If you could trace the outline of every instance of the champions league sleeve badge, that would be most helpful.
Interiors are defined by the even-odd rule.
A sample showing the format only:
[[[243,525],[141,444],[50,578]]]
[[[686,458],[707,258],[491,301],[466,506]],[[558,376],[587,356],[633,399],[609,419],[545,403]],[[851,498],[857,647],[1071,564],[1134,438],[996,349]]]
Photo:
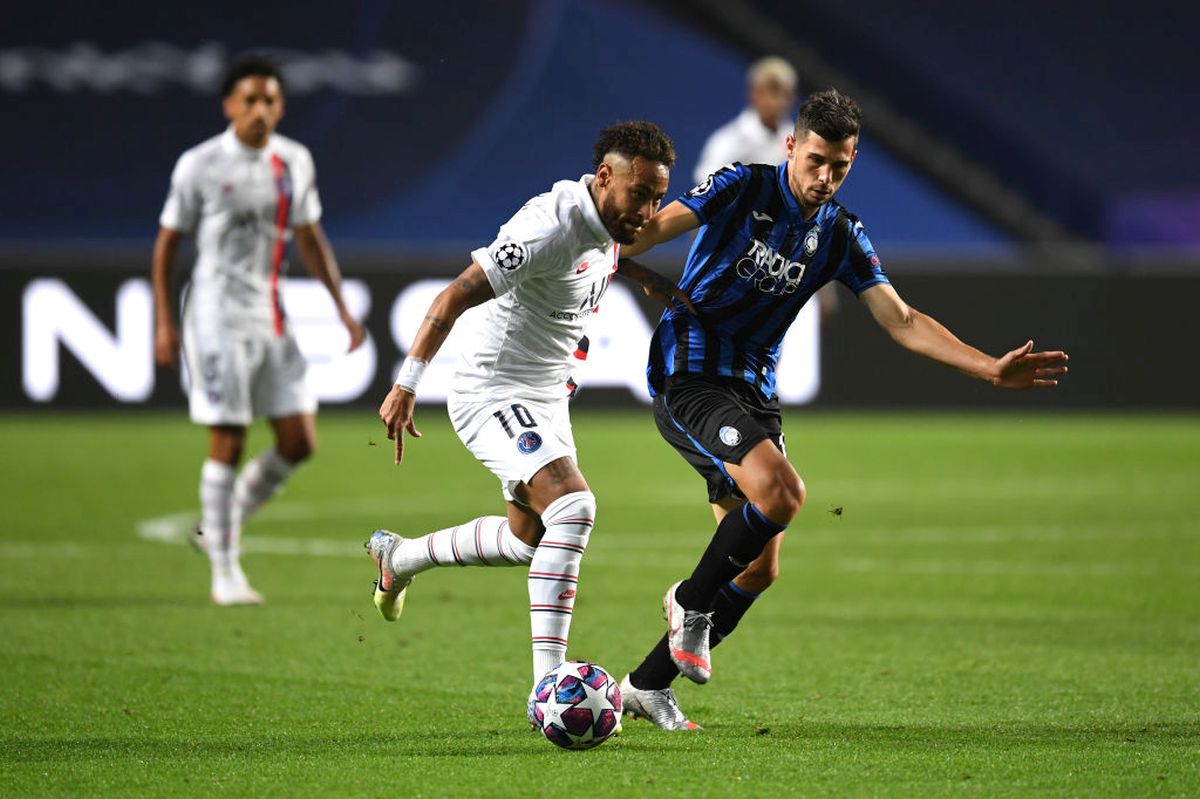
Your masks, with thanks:
[[[687,193],[686,196],[691,197],[698,197],[708,193],[712,189],[715,177],[715,173],[709,175],[706,179]]]
[[[505,241],[495,244],[489,251],[489,255],[498,266],[506,271],[512,271],[518,268],[528,261],[528,251],[524,244],[514,241]]]

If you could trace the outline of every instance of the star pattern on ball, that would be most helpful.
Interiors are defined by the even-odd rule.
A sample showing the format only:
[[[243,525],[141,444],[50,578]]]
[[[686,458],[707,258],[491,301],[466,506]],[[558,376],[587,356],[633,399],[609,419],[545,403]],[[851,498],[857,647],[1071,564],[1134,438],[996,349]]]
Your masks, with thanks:
[[[564,726],[562,718],[562,713],[576,706],[572,703],[562,703],[558,701],[557,693],[552,691],[550,696],[546,701],[542,703],[543,717],[542,725],[545,727],[554,724],[560,726]]]

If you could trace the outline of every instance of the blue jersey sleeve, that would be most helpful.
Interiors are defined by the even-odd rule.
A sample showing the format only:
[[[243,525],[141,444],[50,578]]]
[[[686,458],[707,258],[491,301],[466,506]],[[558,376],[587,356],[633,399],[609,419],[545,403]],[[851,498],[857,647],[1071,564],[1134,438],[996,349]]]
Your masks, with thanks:
[[[702,225],[707,224],[721,213],[731,207],[746,185],[751,171],[740,163],[733,163],[719,169],[707,177],[704,181],[680,197],[678,201],[690,209],[697,217]]]
[[[847,232],[849,239],[845,254],[834,275],[834,279],[839,280],[857,295],[875,285],[890,283],[875,252],[874,248],[865,232],[861,223],[855,218],[848,217],[838,222],[848,226]]]

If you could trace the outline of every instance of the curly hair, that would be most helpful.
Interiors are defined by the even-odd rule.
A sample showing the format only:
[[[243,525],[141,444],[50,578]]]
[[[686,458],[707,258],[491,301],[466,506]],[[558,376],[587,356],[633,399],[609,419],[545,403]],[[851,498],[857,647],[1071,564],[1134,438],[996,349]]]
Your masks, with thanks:
[[[593,148],[593,166],[599,166],[608,153],[615,152],[631,159],[639,156],[649,161],[655,161],[663,164],[669,168],[674,166],[676,155],[672,140],[657,126],[650,122],[634,120],[617,123],[603,130]]]
[[[811,94],[801,108],[795,126],[795,138],[802,139],[809,130],[829,141],[841,141],[859,135],[861,113],[858,103],[848,96],[841,93],[835,88]]]
[[[276,79],[282,91],[284,87],[284,80],[281,68],[277,62],[264,55],[249,53],[236,56],[228,66],[222,78],[220,89],[222,97],[229,97],[238,83],[244,78],[253,76]]]

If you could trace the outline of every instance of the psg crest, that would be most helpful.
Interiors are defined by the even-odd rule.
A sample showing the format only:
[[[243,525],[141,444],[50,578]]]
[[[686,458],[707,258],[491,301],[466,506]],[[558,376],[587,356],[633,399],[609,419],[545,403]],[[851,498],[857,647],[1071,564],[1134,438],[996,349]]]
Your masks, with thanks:
[[[542,444],[542,439],[537,433],[528,431],[523,433],[518,437],[517,442],[518,449],[525,454],[529,454],[539,449]]]

